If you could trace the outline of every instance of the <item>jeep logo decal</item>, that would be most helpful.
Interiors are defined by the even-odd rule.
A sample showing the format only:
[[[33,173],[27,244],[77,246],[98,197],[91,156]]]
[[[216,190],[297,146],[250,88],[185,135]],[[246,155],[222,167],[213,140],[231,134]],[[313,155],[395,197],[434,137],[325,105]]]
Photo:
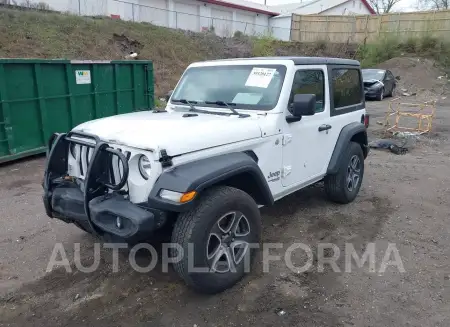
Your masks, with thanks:
[[[276,171],[274,172],[270,172],[267,178],[268,180],[268,182],[274,182],[280,180],[281,171],[280,173],[280,171]]]

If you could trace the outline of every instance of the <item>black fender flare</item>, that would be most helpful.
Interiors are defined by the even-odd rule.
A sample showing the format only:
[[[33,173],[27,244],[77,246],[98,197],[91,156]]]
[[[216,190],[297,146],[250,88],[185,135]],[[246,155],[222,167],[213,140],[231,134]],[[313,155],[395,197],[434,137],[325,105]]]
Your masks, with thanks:
[[[327,169],[327,174],[335,174],[338,172],[339,166],[342,156],[344,152],[344,148],[352,141],[358,142],[361,146],[364,154],[364,158],[366,158],[368,154],[368,145],[367,130],[364,124],[357,122],[353,122],[343,127],[340,133]]]
[[[183,193],[191,191],[196,191],[200,193],[204,190],[212,186],[220,184],[226,184],[234,177],[233,182],[240,181],[244,187],[251,190],[255,190],[256,194],[251,194],[257,203],[263,205],[272,205],[274,200],[268,184],[260,168],[254,158],[248,154],[243,152],[232,152],[234,153],[225,154],[202,159],[177,166],[164,172],[160,175],[150,193],[148,200],[149,207],[164,210],[176,212],[183,212],[189,210],[194,205],[195,200],[182,204],[175,203],[161,198],[159,195],[162,189]]]

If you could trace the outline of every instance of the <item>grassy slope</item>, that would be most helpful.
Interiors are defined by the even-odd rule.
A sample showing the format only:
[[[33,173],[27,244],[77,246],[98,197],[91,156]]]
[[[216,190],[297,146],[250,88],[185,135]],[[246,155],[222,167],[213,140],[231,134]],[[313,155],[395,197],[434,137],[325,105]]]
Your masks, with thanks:
[[[238,57],[282,55],[311,55],[348,56],[348,46],[343,45],[337,46],[323,44],[306,46],[299,43],[282,42],[265,38],[259,39],[244,37],[225,39],[209,34],[188,32],[159,27],[149,24],[128,22],[106,18],[89,18],[63,14],[35,12],[0,9],[0,57],[22,58],[111,59],[122,59],[131,50],[139,52],[139,59],[149,59],[153,61],[155,68],[156,93],[159,97],[173,87],[180,75],[189,63],[199,60]]]
[[[140,55],[140,59],[152,59],[157,70],[156,79],[160,86],[158,91],[168,88],[163,84],[172,84],[189,62],[214,57],[214,51],[198,40],[188,37],[182,32],[164,28],[156,27],[152,25],[127,22],[105,18],[87,18],[68,15],[48,13],[27,12],[11,10],[0,10],[0,57],[39,58],[96,59],[123,59],[128,50],[136,50]],[[139,41],[140,45],[132,47],[123,46],[122,42],[115,40],[114,34],[119,35],[125,35],[130,39]],[[162,79],[170,79],[164,83]]]

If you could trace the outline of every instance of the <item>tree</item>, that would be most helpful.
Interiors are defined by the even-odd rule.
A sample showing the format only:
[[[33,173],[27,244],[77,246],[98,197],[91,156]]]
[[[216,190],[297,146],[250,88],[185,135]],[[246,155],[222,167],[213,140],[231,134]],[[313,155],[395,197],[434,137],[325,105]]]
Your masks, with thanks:
[[[402,0],[369,0],[369,1],[371,5],[378,14],[388,13],[391,12],[394,6]]]
[[[422,9],[426,9],[443,10],[450,9],[450,0],[419,0],[419,8]]]

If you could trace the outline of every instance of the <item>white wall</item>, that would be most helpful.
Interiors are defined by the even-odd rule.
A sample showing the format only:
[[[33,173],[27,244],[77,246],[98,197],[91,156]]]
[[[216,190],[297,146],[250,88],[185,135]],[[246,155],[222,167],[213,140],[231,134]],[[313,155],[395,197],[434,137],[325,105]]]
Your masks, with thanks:
[[[270,19],[270,27],[273,38],[274,37],[278,39],[286,41],[290,41],[290,36],[292,19],[292,15],[286,16],[288,15],[284,16],[274,17]]]
[[[250,35],[266,35],[270,32],[269,25],[269,15],[212,4],[194,0],[122,0],[118,1],[112,0],[31,0],[35,2],[43,1],[49,4],[52,9],[59,11],[69,11],[76,14],[87,15],[118,15],[121,19],[151,23],[155,25],[173,28],[177,28],[199,32],[204,31],[213,27],[216,35],[231,37],[237,30]],[[268,7],[243,0],[227,0],[227,2],[269,11]]]
[[[260,36],[264,35],[268,35],[270,34],[269,21],[269,16],[261,14],[257,14],[256,18],[255,31],[255,35],[260,35]]]
[[[273,8],[277,10],[282,13],[288,13],[305,14],[303,15],[312,14],[336,15],[359,14],[370,14],[370,12],[361,0],[352,0],[348,1],[338,0],[315,0],[309,3],[300,3],[296,6],[292,4],[289,4],[285,6],[280,5]]]
[[[50,6],[50,9],[57,11],[74,13],[75,14],[88,15],[92,16],[99,15],[103,15],[107,12],[109,0],[98,0],[94,1],[90,0],[31,0],[32,3],[44,2]],[[17,3],[20,4],[24,1],[18,0]]]
[[[177,13],[172,13],[176,18],[176,24],[175,28],[186,30],[194,31],[196,32],[200,31],[200,22],[199,18],[200,14],[200,4],[193,2],[174,2],[173,10]],[[173,24],[170,26],[173,27]]]
[[[371,14],[370,12],[361,0],[351,0],[329,9],[321,13],[321,14],[326,15],[367,15]]]

